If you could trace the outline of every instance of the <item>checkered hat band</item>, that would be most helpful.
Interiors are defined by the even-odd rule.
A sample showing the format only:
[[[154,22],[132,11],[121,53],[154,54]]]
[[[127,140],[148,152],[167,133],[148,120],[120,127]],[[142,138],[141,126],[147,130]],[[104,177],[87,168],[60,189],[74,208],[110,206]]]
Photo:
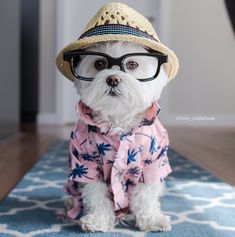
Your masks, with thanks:
[[[107,35],[111,34],[116,35],[134,35],[134,36],[147,38],[159,42],[154,37],[140,30],[129,26],[116,24],[110,24],[106,25],[100,25],[93,28],[92,28],[81,35],[79,38],[80,39],[87,37],[102,35]]]

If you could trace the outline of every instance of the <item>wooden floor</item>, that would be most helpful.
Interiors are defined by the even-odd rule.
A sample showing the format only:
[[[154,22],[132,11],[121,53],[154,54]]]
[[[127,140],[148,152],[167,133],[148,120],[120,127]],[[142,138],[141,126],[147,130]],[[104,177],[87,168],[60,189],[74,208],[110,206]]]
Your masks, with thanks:
[[[168,127],[167,129],[170,137],[171,147],[191,160],[206,170],[213,174],[217,177],[234,186],[235,186],[235,128],[209,128],[187,127]]]
[[[232,185],[235,186],[235,128],[231,129],[219,128],[215,129],[209,128],[195,128],[169,127],[167,129],[169,133],[172,148],[196,163],[200,166],[209,171],[219,178]],[[0,200],[4,199],[10,191],[23,176],[35,163],[47,149],[48,145],[57,139],[63,139],[68,140],[71,128],[70,126],[41,126],[37,128],[29,125],[22,126],[22,132],[19,133],[0,140]]]
[[[71,127],[51,126],[41,126],[38,128],[32,125],[25,125],[21,127],[21,132],[18,133],[0,140],[0,201],[3,199],[23,176],[36,162],[46,150],[49,145],[54,141],[58,139],[68,139],[70,132]]]

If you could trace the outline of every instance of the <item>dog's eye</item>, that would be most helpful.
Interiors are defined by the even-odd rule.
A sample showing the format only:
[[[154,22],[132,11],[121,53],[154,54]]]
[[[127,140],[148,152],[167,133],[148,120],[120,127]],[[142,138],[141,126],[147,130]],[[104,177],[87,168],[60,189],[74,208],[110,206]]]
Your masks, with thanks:
[[[137,68],[139,66],[137,62],[133,61],[128,61],[126,64],[126,68],[129,70],[133,70]]]
[[[107,62],[104,60],[100,59],[100,60],[95,61],[94,65],[96,69],[96,70],[100,71],[106,69],[107,67]]]

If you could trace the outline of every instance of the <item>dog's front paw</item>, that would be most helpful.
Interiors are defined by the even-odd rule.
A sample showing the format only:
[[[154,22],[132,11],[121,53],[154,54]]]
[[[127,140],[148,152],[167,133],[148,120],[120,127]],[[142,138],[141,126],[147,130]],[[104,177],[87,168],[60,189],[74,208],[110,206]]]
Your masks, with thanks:
[[[166,232],[171,230],[170,217],[161,214],[161,215],[155,217],[149,216],[142,216],[136,217],[136,223],[140,230],[147,232],[156,231],[162,232]]]
[[[82,230],[86,232],[106,232],[110,230],[114,227],[115,220],[113,216],[112,217],[101,215],[103,214],[96,214],[92,213],[94,214],[86,214],[86,215],[81,217],[79,221],[79,224]]]

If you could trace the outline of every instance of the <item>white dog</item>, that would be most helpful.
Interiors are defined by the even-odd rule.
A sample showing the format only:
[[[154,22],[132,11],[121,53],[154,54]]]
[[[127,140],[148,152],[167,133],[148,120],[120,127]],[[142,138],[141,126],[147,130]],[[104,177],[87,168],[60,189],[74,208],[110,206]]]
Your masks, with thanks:
[[[99,55],[89,55],[83,57],[78,64],[74,63],[75,67],[75,72],[82,76],[93,77],[93,80],[81,80],[74,78],[75,86],[83,104],[84,104],[97,114],[94,119],[95,123],[100,124],[105,123],[112,124],[109,128],[109,136],[121,136],[130,132],[133,128],[137,127],[144,118],[145,112],[152,104],[158,100],[164,87],[168,83],[168,78],[162,66],[156,79],[145,81],[138,80],[135,78],[144,78],[144,75],[152,75],[156,70],[156,61],[150,57],[139,57],[136,60],[134,55],[128,62],[124,62],[125,70],[121,70],[119,65],[114,65],[110,68],[108,68],[105,61],[99,60],[103,57]],[[107,231],[112,229],[116,223],[116,216],[113,202],[106,183],[101,181],[97,182],[78,183],[80,195],[82,198],[83,214],[79,220],[79,223],[84,231]],[[161,184],[147,184],[141,182],[133,186],[129,200],[129,212],[135,217],[136,223],[140,230],[147,231],[171,231],[170,218],[162,213],[160,208],[159,197],[162,193],[163,188]],[[125,55],[135,53],[149,53],[147,49],[137,44],[125,42],[108,42],[106,43],[99,43],[89,47],[84,51],[97,52],[108,55],[113,58],[119,58]],[[101,128],[101,132],[107,134],[107,127]],[[70,202],[68,210],[74,207],[74,203]],[[74,195],[72,191],[67,191],[72,195]]]

